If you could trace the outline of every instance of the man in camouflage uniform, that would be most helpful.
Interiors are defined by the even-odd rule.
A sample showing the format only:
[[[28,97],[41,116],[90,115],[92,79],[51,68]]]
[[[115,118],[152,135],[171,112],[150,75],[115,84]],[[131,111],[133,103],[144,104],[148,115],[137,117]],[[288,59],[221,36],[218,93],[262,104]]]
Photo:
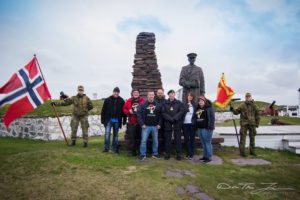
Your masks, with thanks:
[[[246,156],[245,151],[245,144],[247,132],[249,129],[250,147],[250,154],[256,156],[255,149],[255,140],[256,130],[259,126],[259,122],[260,120],[258,107],[255,105],[250,93],[246,93],[245,98],[245,102],[244,102],[237,107],[239,108],[234,109],[230,104],[230,110],[236,115],[240,114],[240,155],[244,157]]]
[[[58,103],[53,102],[52,104],[58,106],[67,106],[73,104],[73,110],[71,122],[71,132],[72,130],[71,136],[72,142],[71,146],[75,146],[76,144],[77,132],[79,124],[80,123],[81,124],[83,139],[84,144],[83,147],[87,147],[88,137],[88,129],[89,125],[88,120],[88,111],[92,109],[93,109],[93,105],[91,101],[84,93],[84,87],[80,85],[79,87],[78,85],[78,93],[77,95],[70,98],[65,99],[63,102],[56,102]]]

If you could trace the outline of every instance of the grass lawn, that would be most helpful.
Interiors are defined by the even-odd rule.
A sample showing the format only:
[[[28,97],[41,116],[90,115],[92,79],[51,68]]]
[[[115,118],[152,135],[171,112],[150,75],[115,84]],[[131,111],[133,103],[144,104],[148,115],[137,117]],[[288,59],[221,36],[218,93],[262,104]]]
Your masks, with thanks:
[[[234,200],[249,199],[297,199],[300,195],[300,157],[289,152],[263,149],[257,149],[258,157],[272,162],[272,165],[258,166],[246,166],[242,167],[233,165],[229,159],[238,157],[238,149],[227,147],[214,153],[224,159],[224,164],[216,166],[200,164],[192,164],[185,161],[177,161],[173,159],[166,161],[162,159],[158,160],[147,158],[145,162],[141,162],[134,158],[127,156],[125,150],[121,148],[121,155],[110,154],[102,154],[103,142],[103,137],[94,137],[90,140],[88,149],[81,148],[82,139],[78,141],[78,145],[73,148],[65,146],[64,141],[54,141],[50,142],[11,138],[0,138],[0,199],[190,199],[189,194],[180,195],[176,193],[176,188],[180,186],[195,185],[203,191],[216,199]],[[226,183],[233,186],[243,183],[254,183],[257,190],[264,187],[261,183],[277,183],[277,190],[269,190],[256,194],[252,194],[250,189],[217,189],[218,183]],[[183,169],[191,171],[196,177],[185,176],[182,178],[166,176],[166,170]],[[293,191],[280,190],[279,188],[293,188]]]

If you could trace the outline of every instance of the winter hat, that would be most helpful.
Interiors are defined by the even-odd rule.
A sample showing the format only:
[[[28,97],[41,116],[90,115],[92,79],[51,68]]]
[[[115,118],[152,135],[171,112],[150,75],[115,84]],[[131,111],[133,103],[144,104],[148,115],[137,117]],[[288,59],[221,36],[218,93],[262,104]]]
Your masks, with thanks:
[[[113,92],[121,93],[120,92],[120,91],[119,87],[115,87],[113,90]]]

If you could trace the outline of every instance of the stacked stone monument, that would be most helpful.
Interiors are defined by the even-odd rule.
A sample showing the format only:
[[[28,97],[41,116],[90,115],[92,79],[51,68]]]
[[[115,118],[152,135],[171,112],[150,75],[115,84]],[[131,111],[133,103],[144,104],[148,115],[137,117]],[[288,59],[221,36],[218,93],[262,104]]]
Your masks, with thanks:
[[[131,85],[133,89],[139,89],[141,96],[145,98],[149,89],[153,89],[156,92],[158,88],[162,88],[161,76],[160,72],[158,68],[157,60],[155,52],[155,34],[153,33],[142,32],[138,34],[136,42],[136,53],[134,57],[134,62],[132,76],[133,74],[133,79]]]

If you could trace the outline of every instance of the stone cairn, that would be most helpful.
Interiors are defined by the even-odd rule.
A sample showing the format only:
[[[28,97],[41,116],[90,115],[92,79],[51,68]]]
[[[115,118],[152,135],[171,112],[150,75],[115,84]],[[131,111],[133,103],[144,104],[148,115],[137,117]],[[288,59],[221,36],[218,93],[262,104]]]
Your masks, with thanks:
[[[136,42],[136,53],[134,57],[134,62],[132,76],[133,74],[133,79],[131,85],[133,89],[139,89],[140,93],[142,97],[146,98],[148,89],[152,89],[156,92],[158,88],[162,88],[161,76],[160,72],[158,68],[157,60],[155,52],[155,34],[153,33],[142,32],[138,34]]]

